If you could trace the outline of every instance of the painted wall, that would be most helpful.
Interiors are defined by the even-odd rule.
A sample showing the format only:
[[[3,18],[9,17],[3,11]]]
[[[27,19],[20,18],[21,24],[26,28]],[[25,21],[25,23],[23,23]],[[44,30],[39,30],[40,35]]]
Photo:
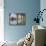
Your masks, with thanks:
[[[25,36],[30,30],[31,32],[32,26],[32,24],[34,24],[33,20],[35,16],[36,17],[38,15],[34,14],[39,11],[40,7],[40,0],[4,0],[4,21],[5,19],[4,24],[4,30],[5,40],[10,41],[17,41],[21,38]],[[9,23],[8,16],[9,18],[9,14],[10,12],[14,12],[17,13],[15,12],[20,11],[25,12],[26,16],[26,25],[22,26],[17,26],[19,25],[14,26],[10,26]]]

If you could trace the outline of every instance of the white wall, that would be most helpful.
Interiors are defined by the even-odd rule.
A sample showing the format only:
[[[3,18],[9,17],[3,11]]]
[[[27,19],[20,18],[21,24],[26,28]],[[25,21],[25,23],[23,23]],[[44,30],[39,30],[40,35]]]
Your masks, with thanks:
[[[4,5],[4,0],[0,0],[0,42],[3,42],[4,40],[4,7],[3,9]]]

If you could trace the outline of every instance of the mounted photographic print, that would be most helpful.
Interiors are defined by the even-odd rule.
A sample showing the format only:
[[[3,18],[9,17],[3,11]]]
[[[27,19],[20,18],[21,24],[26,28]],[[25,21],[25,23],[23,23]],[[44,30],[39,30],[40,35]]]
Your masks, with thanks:
[[[26,17],[25,13],[9,13],[9,24],[12,25],[25,25],[26,23]]]

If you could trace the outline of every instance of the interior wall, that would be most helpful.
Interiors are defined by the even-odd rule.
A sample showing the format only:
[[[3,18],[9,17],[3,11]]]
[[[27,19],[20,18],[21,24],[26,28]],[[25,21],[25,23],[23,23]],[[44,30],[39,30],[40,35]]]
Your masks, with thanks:
[[[3,42],[4,40],[4,0],[0,0],[0,42]]]
[[[46,9],[46,1],[46,0],[40,0],[40,10],[42,11],[44,9]],[[43,12],[42,18],[43,16],[43,21],[44,22],[40,21],[40,25],[44,26],[45,28],[46,26],[46,10],[45,11],[45,12]],[[46,39],[45,42],[46,44]]]
[[[42,18],[43,16],[43,21],[44,22],[40,21],[40,25],[45,26],[46,28],[46,10],[43,12]],[[46,4],[46,0],[41,0],[40,3],[40,7],[41,11],[44,9],[46,9]]]
[[[35,25],[35,23],[33,21],[33,19],[37,16],[36,13],[37,12],[40,10],[40,0],[4,0],[4,36],[5,40],[10,41],[15,41],[15,42],[19,40],[19,39],[24,37],[28,32],[32,30],[32,25],[34,24]],[[10,26],[9,23],[9,13],[11,12],[15,12],[16,14],[17,11],[21,11],[25,13],[26,15],[26,25],[22,25],[20,26],[18,25],[14,26]]]

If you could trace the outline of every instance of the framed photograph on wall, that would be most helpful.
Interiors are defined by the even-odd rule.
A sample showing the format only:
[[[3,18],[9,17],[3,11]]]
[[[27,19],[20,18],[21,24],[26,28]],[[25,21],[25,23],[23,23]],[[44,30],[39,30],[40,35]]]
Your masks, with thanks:
[[[25,13],[9,13],[9,24],[12,25],[25,25],[26,23],[26,17]]]

